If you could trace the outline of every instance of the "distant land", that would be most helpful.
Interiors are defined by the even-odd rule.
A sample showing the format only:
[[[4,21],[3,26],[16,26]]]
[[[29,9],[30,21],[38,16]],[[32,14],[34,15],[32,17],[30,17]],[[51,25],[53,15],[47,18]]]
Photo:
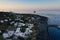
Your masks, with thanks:
[[[56,24],[60,25],[60,12],[56,11],[40,11],[42,12],[34,13],[16,13],[19,14],[35,14],[43,16],[48,17],[48,24]],[[14,11],[13,13],[15,13]]]
[[[47,12],[42,12],[37,14],[48,17],[48,24],[56,24],[60,25],[60,10],[59,12],[57,11],[45,11]]]

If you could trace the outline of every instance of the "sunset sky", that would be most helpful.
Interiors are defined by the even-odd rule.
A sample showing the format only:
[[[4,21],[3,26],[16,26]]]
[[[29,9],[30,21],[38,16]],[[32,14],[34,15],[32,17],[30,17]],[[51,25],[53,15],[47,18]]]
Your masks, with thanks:
[[[0,0],[0,11],[12,11],[21,12],[25,12],[26,11],[27,12],[35,10],[45,10],[43,11],[48,10],[60,10],[60,0]]]

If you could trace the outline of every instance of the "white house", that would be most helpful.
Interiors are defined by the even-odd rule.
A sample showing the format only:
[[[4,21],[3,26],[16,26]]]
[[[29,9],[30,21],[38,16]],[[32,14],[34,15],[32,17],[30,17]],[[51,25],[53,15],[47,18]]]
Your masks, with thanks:
[[[25,38],[26,36],[25,37],[25,33],[21,32],[20,29],[21,28],[17,28],[14,34],[15,36],[20,37],[18,36]]]
[[[25,24],[23,23],[18,23],[20,24],[18,25],[25,26]]]
[[[9,30],[8,33],[9,36],[12,36],[14,34],[14,30]]]
[[[33,20],[35,20],[35,18],[33,17],[30,18]]]
[[[20,33],[20,37],[21,37],[25,38],[25,34],[21,32]]]
[[[14,34],[16,36],[20,36],[20,28],[17,28]]]
[[[5,19],[3,20],[7,22],[9,20]]]
[[[1,33],[2,33],[1,29],[0,32]]]
[[[18,22],[14,23],[14,27],[15,27],[19,24],[17,23]]]
[[[33,32],[33,31],[28,28],[26,28],[25,34],[29,34]]]
[[[4,23],[4,20],[0,20],[1,23]]]
[[[3,33],[3,38],[5,39],[9,37],[8,33]]]
[[[11,22],[9,23],[11,24],[16,23],[13,21]]]
[[[9,18],[9,21],[13,20]]]
[[[35,26],[32,24],[28,24],[28,28],[33,29],[31,28]]]

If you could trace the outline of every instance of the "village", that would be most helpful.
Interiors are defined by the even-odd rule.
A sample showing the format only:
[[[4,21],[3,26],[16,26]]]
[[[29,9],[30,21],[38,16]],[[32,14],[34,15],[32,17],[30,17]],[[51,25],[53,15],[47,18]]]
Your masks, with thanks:
[[[32,37],[34,30],[35,30],[39,28],[35,27],[37,21],[34,19],[38,19],[40,18],[32,17],[28,17],[24,15],[25,16],[22,15],[10,14],[5,13],[5,15],[2,11],[2,14],[0,16],[0,39],[3,40],[25,40],[29,39],[27,38],[32,39],[33,35]],[[35,38],[36,36],[38,32],[39,31],[35,31],[36,33],[35,34]],[[34,29],[34,28],[35,28],[36,29]],[[35,40],[35,39],[34,38],[34,40]]]

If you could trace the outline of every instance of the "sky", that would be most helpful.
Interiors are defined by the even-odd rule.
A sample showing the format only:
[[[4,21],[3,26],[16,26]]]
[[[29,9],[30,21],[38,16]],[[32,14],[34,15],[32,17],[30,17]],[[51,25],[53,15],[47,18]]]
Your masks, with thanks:
[[[35,10],[38,11],[44,11],[49,10],[47,11],[51,10],[60,11],[60,0],[0,0],[0,11],[8,11],[21,12],[31,12]]]

